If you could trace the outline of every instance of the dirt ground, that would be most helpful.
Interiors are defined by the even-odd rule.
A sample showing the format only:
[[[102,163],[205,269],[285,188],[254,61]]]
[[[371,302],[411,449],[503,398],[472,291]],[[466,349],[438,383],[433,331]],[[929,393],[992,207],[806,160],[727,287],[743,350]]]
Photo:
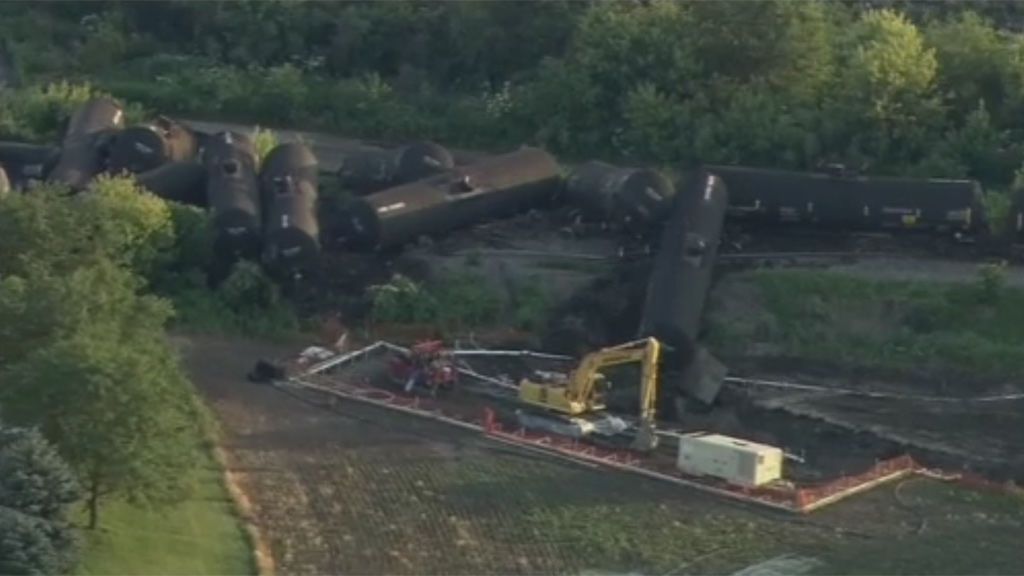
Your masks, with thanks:
[[[272,388],[247,382],[243,376],[258,358],[287,356],[308,344],[278,345],[211,338],[177,338],[192,378],[219,418],[228,465],[252,504],[257,523],[281,574],[363,573],[368,574],[448,573],[454,574],[608,572],[728,574],[784,554],[796,554],[817,559],[816,573],[1020,573],[1024,568],[1017,546],[1024,535],[1024,503],[993,495],[967,492],[931,481],[911,480],[875,491],[800,520],[738,505],[644,479],[523,454],[447,427],[356,405],[342,404],[331,410]]]

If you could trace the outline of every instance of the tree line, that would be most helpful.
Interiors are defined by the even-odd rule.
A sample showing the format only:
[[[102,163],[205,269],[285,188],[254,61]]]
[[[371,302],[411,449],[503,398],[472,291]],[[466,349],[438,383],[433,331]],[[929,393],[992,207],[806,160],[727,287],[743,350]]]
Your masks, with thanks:
[[[1024,137],[1015,121],[1024,111],[1024,37],[1011,27],[1021,9],[1013,2],[788,1],[722,2],[653,0],[608,2],[330,3],[259,0],[238,2],[114,2],[4,7],[17,59],[32,75],[85,74],[117,93],[169,112],[235,117],[324,128],[371,138],[428,137],[456,145],[497,148],[529,142],[571,157],[598,157],[681,168],[704,162],[810,169],[834,161],[871,173],[942,177],[975,177],[994,187],[1008,187],[1024,156]],[[53,25],[47,33],[29,33],[16,24],[30,18]]]
[[[0,444],[0,574],[65,573],[73,566],[77,547],[73,525],[96,528],[103,504],[114,499],[144,504],[172,502],[186,495],[191,487],[205,416],[167,339],[164,327],[174,312],[170,302],[151,293],[153,279],[166,271],[180,241],[170,207],[126,178],[101,178],[86,192],[74,197],[58,186],[44,186],[0,199]],[[84,504],[83,515],[72,506]]]

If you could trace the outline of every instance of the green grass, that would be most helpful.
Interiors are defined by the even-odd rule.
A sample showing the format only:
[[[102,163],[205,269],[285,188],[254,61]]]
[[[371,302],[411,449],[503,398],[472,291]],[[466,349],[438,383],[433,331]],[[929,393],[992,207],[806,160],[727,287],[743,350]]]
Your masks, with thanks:
[[[892,537],[869,540],[848,540],[840,546],[828,547],[817,556],[825,563],[818,572],[822,574],[970,574],[974,573],[1015,574],[1024,569],[1024,556],[1020,552],[1022,520],[1024,516],[1024,500],[1018,497],[961,488],[952,485],[918,479],[910,481],[901,492],[905,507],[916,516],[904,520],[903,533]],[[875,500],[883,493],[876,493]]]
[[[205,463],[200,472],[196,491],[185,501],[162,508],[142,508],[119,502],[111,503],[100,509],[100,528],[96,532],[84,531],[82,558],[78,568],[78,574],[192,575],[207,574],[255,574],[247,537],[233,509],[234,504],[222,483],[219,466],[209,456],[204,454]]]
[[[878,281],[851,277],[835,273],[781,270],[744,273],[726,280],[733,288],[743,285],[743,302],[736,304],[737,293],[724,287],[714,299],[710,317],[712,345],[725,356],[751,355],[756,347],[758,355],[792,357],[828,361],[842,365],[899,369],[954,370],[995,377],[1017,374],[1024,368],[1024,289],[1002,286],[999,272],[980,273],[976,282],[960,284]]]

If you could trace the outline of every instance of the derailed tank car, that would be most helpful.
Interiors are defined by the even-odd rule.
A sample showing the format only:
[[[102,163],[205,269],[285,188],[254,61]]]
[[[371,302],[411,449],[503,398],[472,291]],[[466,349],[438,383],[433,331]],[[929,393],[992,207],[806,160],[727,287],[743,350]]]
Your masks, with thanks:
[[[358,194],[367,194],[415,181],[451,168],[455,165],[452,156],[447,149],[433,142],[417,142],[393,149],[370,149],[362,150],[346,155],[338,172],[339,181],[342,186]]]
[[[167,200],[189,205],[205,208],[208,204],[206,190],[206,171],[203,166],[195,162],[172,162],[136,176],[137,183],[157,196]]]
[[[676,386],[691,396],[708,403],[713,400],[721,386],[722,366],[697,345],[701,317],[712,279],[712,275],[729,199],[727,189],[721,178],[714,174],[703,171],[694,175],[681,189],[673,204],[671,216],[664,226],[649,281],[639,332],[641,336],[654,336],[663,342],[667,351],[663,365],[666,371],[680,375]]]
[[[286,143],[276,147],[268,154],[260,171],[259,183],[262,200],[264,243],[263,260],[269,271],[278,275],[293,278],[304,276],[312,271],[320,252],[319,225],[317,216],[318,166],[317,159],[309,148],[300,143]]]
[[[79,190],[85,187],[94,176],[104,170],[112,139],[112,135],[123,127],[123,110],[117,103],[108,98],[95,98],[80,106],[71,116],[63,139],[61,152],[56,164],[46,177],[48,181],[67,184],[74,190]]]
[[[204,155],[207,195],[212,214],[215,233],[214,250],[219,261],[230,262],[241,258],[255,259],[260,256],[262,227],[260,190],[253,144],[250,138],[240,134],[229,132],[221,132],[210,137],[205,144]]]
[[[160,117],[154,123],[130,127],[120,132],[111,147],[108,169],[111,173],[127,172],[132,173],[140,173],[155,169],[169,162],[180,162],[190,160],[195,156],[198,146],[198,136],[187,127],[166,117]]]
[[[350,248],[367,250],[400,246],[421,236],[439,234],[491,218],[509,215],[550,198],[559,192],[561,181],[559,166],[553,157],[541,149],[525,147],[516,151],[484,159],[471,165],[456,167],[449,171],[412,183],[388,189],[354,201],[347,206],[339,226],[343,244]]]
[[[735,166],[706,166],[708,170],[722,177],[729,189],[729,215],[731,220],[769,225],[798,223],[852,229],[881,230],[892,229],[971,233],[980,231],[985,223],[982,188],[978,182],[971,180],[916,179],[847,175],[840,169],[830,173],[806,173]]]
[[[61,152],[60,148],[54,146],[29,144],[14,142],[0,142],[0,163],[7,172],[12,188],[22,188],[30,179],[44,179],[49,169],[56,164]]]
[[[671,180],[658,171],[649,169],[621,167],[597,161],[590,161],[574,169],[566,183],[566,197],[595,217],[624,228],[636,231],[645,230],[667,217],[676,190]]]

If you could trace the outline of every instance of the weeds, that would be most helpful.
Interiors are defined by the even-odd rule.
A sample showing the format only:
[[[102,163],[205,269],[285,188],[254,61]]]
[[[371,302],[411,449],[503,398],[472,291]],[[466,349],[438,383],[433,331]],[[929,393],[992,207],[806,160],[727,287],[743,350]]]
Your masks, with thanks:
[[[261,166],[268,153],[272,150],[279,144],[279,140],[277,136],[273,131],[258,126],[253,130],[252,138],[254,149],[256,153],[258,162]]]
[[[732,278],[736,282],[748,282],[755,288],[759,309],[730,315],[728,302],[715,303],[717,311],[709,318],[712,345],[724,355],[763,355],[797,357],[834,362],[847,366],[905,369],[956,370],[984,376],[1010,376],[1024,370],[1024,289],[1006,286],[1005,273],[1000,265],[982,266],[975,282],[945,285],[916,282],[883,282],[850,277],[832,273],[796,271],[763,271]]]
[[[91,98],[110,95],[87,83],[72,83],[61,81],[56,83],[28,86],[20,89],[0,91],[0,136],[7,139],[49,143],[57,140],[73,110]],[[143,109],[137,105],[126,106],[126,122],[134,122],[139,120],[145,115]]]
[[[371,323],[434,324],[447,333],[504,323],[528,330],[540,328],[550,308],[550,300],[538,276],[513,287],[514,296],[508,302],[477,273],[459,273],[448,275],[426,285],[422,285],[404,276],[396,275],[389,283],[371,287],[369,291],[372,306]]]

